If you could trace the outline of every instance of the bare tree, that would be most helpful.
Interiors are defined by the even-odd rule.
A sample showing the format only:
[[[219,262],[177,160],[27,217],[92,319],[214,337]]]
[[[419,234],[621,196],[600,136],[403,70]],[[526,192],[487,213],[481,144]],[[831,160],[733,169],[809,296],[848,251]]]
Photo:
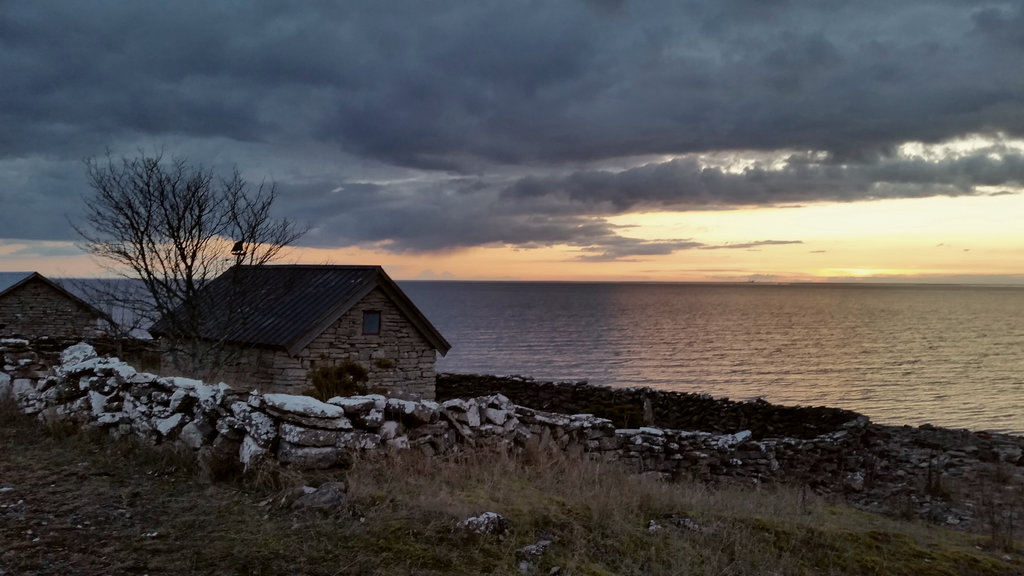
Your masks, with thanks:
[[[165,160],[160,152],[151,156],[140,152],[140,156],[115,159],[108,153],[104,161],[85,160],[89,183],[93,193],[85,198],[86,210],[83,222],[74,226],[88,252],[100,258],[106,267],[121,276],[140,280],[148,297],[133,312],[153,322],[160,320],[162,336],[177,368],[199,373],[208,362],[207,354],[218,347],[204,340],[204,319],[200,291],[210,281],[236,265],[260,266],[277,258],[285,247],[295,242],[305,231],[290,220],[272,218],[271,209],[277,195],[274,184],[250,187],[236,168],[227,178],[217,177],[210,169],[188,163],[183,157]],[[137,307],[131,302],[121,303],[126,306]]]

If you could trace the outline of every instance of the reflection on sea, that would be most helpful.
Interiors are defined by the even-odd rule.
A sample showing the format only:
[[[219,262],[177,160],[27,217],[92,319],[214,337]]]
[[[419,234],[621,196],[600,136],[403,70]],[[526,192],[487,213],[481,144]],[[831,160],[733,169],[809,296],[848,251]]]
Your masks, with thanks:
[[[738,399],[761,397],[776,403],[829,405],[861,411],[879,422],[935,425],[1024,432],[1024,289],[985,287],[837,285],[752,285],[404,282],[402,286],[454,346],[446,358],[438,360],[439,371],[522,375],[551,380],[582,380],[614,386],[645,386],[676,391],[701,392]]]

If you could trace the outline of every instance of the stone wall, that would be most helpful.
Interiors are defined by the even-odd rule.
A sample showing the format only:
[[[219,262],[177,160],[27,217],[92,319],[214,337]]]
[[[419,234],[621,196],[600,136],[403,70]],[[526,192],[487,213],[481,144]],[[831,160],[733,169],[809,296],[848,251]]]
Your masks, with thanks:
[[[81,343],[65,350],[54,367],[25,340],[1,340],[0,400],[10,396],[21,410],[44,421],[63,421],[157,444],[175,444],[194,450],[200,462],[230,462],[247,467],[264,458],[299,468],[323,468],[344,465],[356,454],[415,449],[429,455],[478,450],[567,454],[601,461],[621,463],[637,472],[655,474],[667,479],[749,484],[782,482],[803,485],[870,510],[901,515],[912,514],[935,522],[967,527],[1022,512],[1017,494],[1024,493],[1024,438],[924,426],[917,428],[874,425],[861,415],[813,438],[775,437],[757,439],[749,428],[726,433],[640,426],[625,428],[591,414],[566,414],[519,406],[501,393],[436,401],[413,401],[376,395],[334,398],[325,403],[305,396],[245,392],[226,385],[141,373],[115,358],[98,358],[92,348]],[[730,404],[724,400],[722,414],[730,414]]]
[[[360,363],[368,372],[368,388],[386,390],[392,395],[413,399],[434,399],[436,351],[416,328],[379,288],[377,287],[299,354],[306,370],[326,365],[332,365],[348,360]],[[381,315],[381,326],[379,335],[364,335],[361,330],[364,311],[379,311]]]
[[[781,406],[762,401],[738,402],[703,394],[682,393],[644,388],[619,388],[589,385],[585,382],[540,382],[527,378],[461,374],[438,374],[435,394],[438,399],[459,398],[498,394],[506,396],[518,405],[536,409],[572,413],[588,413],[609,419],[620,428],[634,428],[642,426],[724,433],[749,430],[754,439],[777,437],[813,438],[836,430],[859,415],[852,411],[823,407]]]
[[[246,466],[256,457],[271,457],[282,463],[303,467],[328,467],[344,463],[353,453],[385,449],[417,449],[432,455],[480,448],[568,453],[605,461],[619,461],[638,472],[655,472],[671,478],[776,480],[787,477],[812,477],[816,483],[835,483],[848,469],[849,460],[868,424],[860,417],[811,440],[783,439],[754,440],[749,429],[729,434],[644,427],[619,429],[609,420],[586,414],[562,414],[518,406],[501,394],[436,402],[428,400],[413,401],[376,395],[334,398],[325,403],[306,396],[242,391],[224,384],[210,385],[195,379],[156,376],[141,372],[113,357],[98,357],[90,345],[80,343],[63,351],[58,365],[48,369],[25,340],[0,341],[5,357],[5,371],[0,378],[0,395],[12,395],[21,410],[47,421],[68,420],[84,427],[105,429],[115,436],[134,436],[155,444],[174,442],[202,452],[227,453]]]
[[[301,394],[311,387],[310,371],[320,367],[336,365],[346,361],[357,362],[368,372],[367,388],[386,391],[389,395],[412,399],[434,399],[436,351],[380,289],[376,288],[294,357],[281,350],[262,347],[225,346],[224,361],[208,375],[235,385],[264,392]],[[363,311],[379,311],[381,315],[381,329],[379,335],[363,335],[362,330]]]
[[[38,278],[33,279],[11,290],[0,299],[0,337],[10,337],[15,336],[32,339],[43,337],[58,338],[86,338],[103,334],[101,321],[96,313]]]

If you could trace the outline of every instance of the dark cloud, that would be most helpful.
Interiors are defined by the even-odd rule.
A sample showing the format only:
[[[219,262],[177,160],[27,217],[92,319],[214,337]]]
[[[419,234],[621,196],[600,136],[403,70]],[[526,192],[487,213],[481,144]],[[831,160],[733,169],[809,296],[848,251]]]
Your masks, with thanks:
[[[111,149],[118,155],[157,147],[219,169],[237,162],[250,179],[272,178],[280,186],[283,213],[309,220],[314,229],[305,242],[321,246],[374,245],[397,251],[425,251],[491,244],[578,246],[587,258],[629,257],[686,249],[688,240],[637,241],[603,219],[636,209],[688,209],[981,193],[978,186],[1016,188],[1024,182],[1024,163],[1018,150],[984,151],[940,162],[898,154],[907,141],[934,143],[971,134],[1024,136],[1024,8],[1001,1],[928,0],[801,3],[747,0],[508,2],[500,1],[412,3],[383,0],[289,4],[200,2],[73,4],[58,0],[13,0],[0,13],[0,235],[10,238],[67,239],[85,187],[81,160]],[[707,164],[702,156],[731,152],[775,154],[781,150],[800,151],[781,164],[765,162],[738,171]],[[648,157],[646,166],[625,160]]]
[[[544,197],[555,198],[565,205],[574,206],[581,212],[615,214],[642,209],[687,209],[780,204],[814,201],[852,201],[889,198],[909,198],[942,195],[954,196],[975,194],[978,186],[1024,186],[1024,156],[1018,153],[993,158],[983,153],[940,162],[932,162],[917,158],[889,157],[871,163],[841,164],[794,154],[779,168],[753,166],[737,171],[705,166],[694,158],[677,159],[616,172],[592,170],[580,171],[564,176],[539,178],[527,176],[502,191],[502,197],[511,201],[535,202]]]
[[[582,247],[580,261],[616,261],[638,256],[667,255],[678,251],[706,247],[702,243],[689,240],[646,240],[623,237],[605,238],[598,244],[593,244]]]
[[[801,244],[804,242],[797,240],[765,240],[759,241],[736,243],[730,243],[713,246],[702,246],[699,248],[706,250],[729,249],[746,249],[757,248],[767,246],[789,245],[796,244]]]
[[[24,151],[26,131],[50,142],[45,124],[68,126],[76,139],[121,132],[218,134],[241,140],[272,139],[295,129],[365,155],[398,163],[462,166],[474,158],[497,162],[553,161],[717,149],[807,148],[857,156],[911,139],[931,141],[981,129],[1022,134],[1020,57],[1024,10],[993,2],[883,2],[790,4],[710,0],[683,2],[499,2],[410,4],[390,2],[312,3],[284,8],[257,3],[231,6],[192,1],[158,4],[110,3],[72,11],[64,1],[10,2],[0,18],[5,114],[17,130],[5,132],[4,153]]]

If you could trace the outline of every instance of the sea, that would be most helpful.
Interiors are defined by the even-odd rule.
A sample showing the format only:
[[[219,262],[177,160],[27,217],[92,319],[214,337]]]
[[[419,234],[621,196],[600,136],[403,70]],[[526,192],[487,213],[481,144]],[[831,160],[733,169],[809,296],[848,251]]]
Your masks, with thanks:
[[[878,423],[917,426],[925,423],[946,427],[1024,434],[1024,288],[945,285],[808,284],[718,284],[406,281],[399,284],[453,346],[436,366],[440,372],[518,375],[545,381],[582,381],[616,387],[639,386],[742,400],[759,398],[784,405],[824,405],[859,411]]]

